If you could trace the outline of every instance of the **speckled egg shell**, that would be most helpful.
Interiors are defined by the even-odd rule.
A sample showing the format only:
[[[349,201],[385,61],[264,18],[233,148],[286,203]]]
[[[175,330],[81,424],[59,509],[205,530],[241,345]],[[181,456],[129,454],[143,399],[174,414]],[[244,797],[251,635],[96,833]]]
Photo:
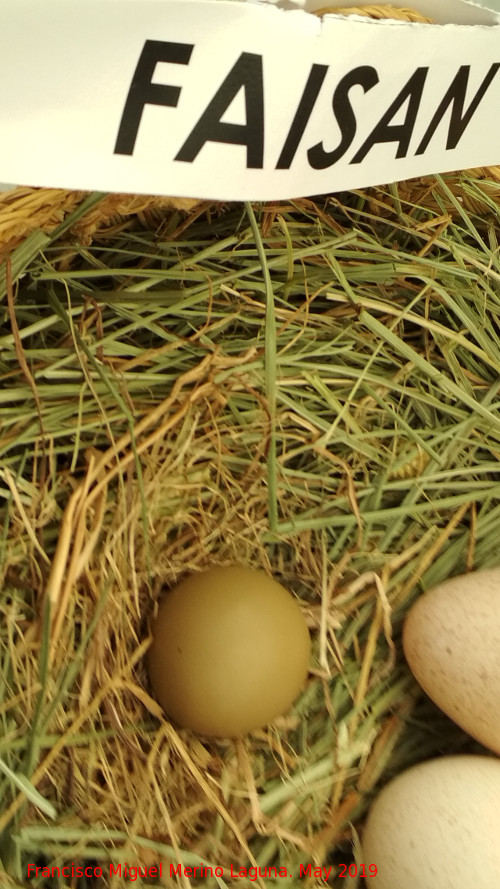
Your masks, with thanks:
[[[450,756],[420,764],[402,773],[384,788],[372,806],[362,836],[362,860],[367,874],[369,864],[377,864],[377,875],[364,881],[372,889],[492,889],[500,886],[500,761],[488,756]]]
[[[473,737],[500,755],[500,569],[490,569],[455,577],[437,586],[418,599],[409,612],[403,630],[403,647],[409,665],[416,679],[428,695],[444,712]]]

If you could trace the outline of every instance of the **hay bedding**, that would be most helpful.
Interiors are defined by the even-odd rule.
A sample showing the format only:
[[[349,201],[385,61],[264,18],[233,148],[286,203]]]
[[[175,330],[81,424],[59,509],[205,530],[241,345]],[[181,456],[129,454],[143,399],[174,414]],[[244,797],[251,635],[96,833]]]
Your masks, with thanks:
[[[90,195],[51,189],[17,189],[0,197],[0,240],[4,313],[0,340],[1,656],[0,818],[2,886],[63,887],[124,886],[128,878],[109,874],[120,862],[147,867],[163,862],[163,879],[139,878],[134,885],[246,887],[282,885],[278,877],[253,877],[250,867],[284,866],[296,876],[285,884],[315,887],[325,882],[299,874],[299,866],[334,867],[327,884],[352,889],[363,882],[357,877],[337,878],[340,863],[360,862],[358,833],[372,796],[391,776],[412,763],[440,753],[478,748],[418,693],[401,656],[399,635],[404,614],[419,590],[460,571],[497,564],[500,481],[498,234],[500,178],[497,168],[413,181],[386,188],[258,208],[171,202],[162,198]],[[235,561],[266,568],[299,596],[315,642],[310,678],[293,710],[267,729],[235,742],[206,742],[165,722],[151,696],[143,665],[149,621],[162,590],[190,571]],[[27,878],[28,862],[50,867],[68,864],[102,866],[104,877]],[[170,876],[169,864],[224,866],[223,879]],[[229,876],[230,865],[248,870],[246,879]]]
[[[2,594],[2,785],[0,821],[5,886],[122,886],[125,878],[109,876],[109,862],[168,868],[162,886],[280,885],[272,878],[230,879],[229,868],[284,866],[298,876],[293,885],[317,886],[315,877],[298,879],[299,865],[328,866],[359,859],[357,834],[372,795],[391,775],[415,761],[450,750],[474,749],[474,745],[419,695],[402,659],[398,640],[403,615],[419,589],[459,571],[497,563],[500,431],[498,412],[498,211],[489,194],[482,197],[482,214],[466,213],[456,191],[440,179],[424,184],[434,210],[408,201],[410,186],[260,208],[257,235],[241,205],[191,211],[151,208],[153,227],[138,213],[95,227],[86,245],[71,231],[49,235],[5,300],[1,394]],[[148,622],[163,586],[207,565],[237,561],[265,567],[298,595],[315,639],[309,682],[293,710],[270,727],[237,742],[208,743],[166,723],[150,695],[142,661],[148,642]],[[107,878],[27,881],[27,863],[60,864],[98,862]],[[169,876],[168,863],[194,864],[225,866],[223,881]],[[464,186],[480,201],[483,180],[464,175]],[[12,266],[31,253],[32,234],[12,254]],[[359,886],[359,880],[331,880],[330,885]]]

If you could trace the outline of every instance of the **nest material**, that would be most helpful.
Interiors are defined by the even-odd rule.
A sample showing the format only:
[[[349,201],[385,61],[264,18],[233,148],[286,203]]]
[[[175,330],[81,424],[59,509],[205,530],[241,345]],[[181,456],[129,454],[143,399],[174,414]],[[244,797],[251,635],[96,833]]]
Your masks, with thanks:
[[[394,184],[388,207],[388,199],[385,187],[373,187],[359,192],[371,202],[374,214],[391,212],[399,203],[441,212],[455,219],[459,217],[462,209],[472,214],[494,212],[500,201],[500,165],[445,174],[440,177],[430,176],[400,181]],[[84,244],[90,244],[95,236],[109,235],[139,224],[151,229],[160,224],[167,209],[175,209],[191,220],[194,216],[202,215],[208,208],[217,213],[217,203],[188,199],[180,199],[165,197],[109,194],[93,208],[79,217],[70,230],[73,237]],[[18,187],[0,196],[0,261],[35,231],[52,232],[74,211],[82,204],[88,193],[55,189]]]
[[[0,195],[0,260],[35,231],[53,232],[68,215],[78,207],[87,196],[86,192],[52,188],[16,187]],[[105,229],[111,233],[124,226],[133,217],[148,226],[153,227],[155,223],[155,214],[169,208],[175,208],[186,211],[191,209],[200,202],[191,199],[123,194],[109,194],[75,223],[72,233],[83,243],[90,243],[95,233]]]
[[[467,739],[419,699],[397,647],[401,621],[417,589],[467,568],[487,566],[497,541],[499,420],[487,397],[496,390],[500,361],[495,322],[497,310],[495,253],[483,254],[489,221],[470,217],[466,238],[461,224],[409,205],[378,218],[355,194],[344,204],[333,198],[265,208],[259,221],[274,299],[266,304],[265,274],[251,230],[237,207],[196,218],[176,237],[176,211],[167,211],[157,230],[117,231],[86,248],[55,238],[25,271],[4,341],[0,446],[4,531],[2,574],[2,645],[5,678],[3,754],[13,772],[30,776],[26,791],[6,780],[0,815],[0,829],[13,843],[4,860],[14,881],[16,861],[99,861],[149,864],[202,862],[226,867],[225,887],[242,885],[228,876],[230,867],[285,866],[297,874],[301,864],[347,860],[373,793],[390,774],[433,753],[466,749]],[[143,665],[150,619],[162,590],[188,572],[232,562],[261,566],[298,595],[315,641],[309,682],[295,707],[272,725],[237,742],[210,743],[171,726],[152,699]],[[168,873],[161,886],[184,885]],[[123,885],[118,875],[106,880],[111,887]]]
[[[377,20],[389,19],[409,22],[434,24],[434,20],[423,15],[415,10],[409,8],[384,5],[373,5],[369,5],[356,7],[350,6],[346,7],[340,6],[329,5],[315,11],[316,15],[321,16],[329,14],[346,15],[355,15],[368,17]]]

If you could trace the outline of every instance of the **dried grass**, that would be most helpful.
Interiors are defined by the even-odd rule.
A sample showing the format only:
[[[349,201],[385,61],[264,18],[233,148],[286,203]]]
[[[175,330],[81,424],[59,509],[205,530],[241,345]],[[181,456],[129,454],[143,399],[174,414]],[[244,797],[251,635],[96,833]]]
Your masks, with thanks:
[[[357,860],[359,829],[373,794],[391,775],[414,762],[445,751],[474,749],[474,745],[420,696],[400,654],[400,631],[405,612],[419,591],[455,572],[497,564],[500,432],[498,385],[500,365],[497,183],[479,174],[450,177],[291,204],[137,211],[110,226],[107,211],[98,225],[100,196],[86,196],[52,233],[32,233],[9,255],[14,285],[5,274],[6,312],[0,342],[1,652],[0,825],[5,886],[26,883],[27,863],[99,862],[108,876],[88,883],[48,880],[43,886],[123,886],[124,878],[109,876],[109,863],[164,864],[163,886],[242,887],[243,881],[229,877],[229,867],[285,866],[298,877],[300,865]],[[269,727],[236,742],[207,742],[166,722],[150,693],[143,665],[150,619],[161,591],[189,571],[234,561],[265,568],[299,596],[315,642],[309,680],[294,708]],[[225,866],[225,877],[200,881],[168,875],[169,862]],[[93,212],[92,233],[82,243],[86,212]],[[279,879],[261,878],[247,885],[280,885]],[[306,888],[318,885],[313,877],[299,880]]]

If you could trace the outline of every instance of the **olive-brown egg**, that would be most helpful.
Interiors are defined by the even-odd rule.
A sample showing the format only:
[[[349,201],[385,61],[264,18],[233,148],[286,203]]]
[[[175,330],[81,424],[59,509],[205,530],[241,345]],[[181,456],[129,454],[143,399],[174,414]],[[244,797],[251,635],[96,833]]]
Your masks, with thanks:
[[[288,709],[300,691],[306,677],[310,652],[309,633],[298,603],[284,587],[263,572],[236,566],[218,567],[187,577],[168,593],[161,603],[152,629],[153,641],[148,653],[148,669],[152,688],[165,713],[179,725],[207,736],[235,737],[264,726]]]

